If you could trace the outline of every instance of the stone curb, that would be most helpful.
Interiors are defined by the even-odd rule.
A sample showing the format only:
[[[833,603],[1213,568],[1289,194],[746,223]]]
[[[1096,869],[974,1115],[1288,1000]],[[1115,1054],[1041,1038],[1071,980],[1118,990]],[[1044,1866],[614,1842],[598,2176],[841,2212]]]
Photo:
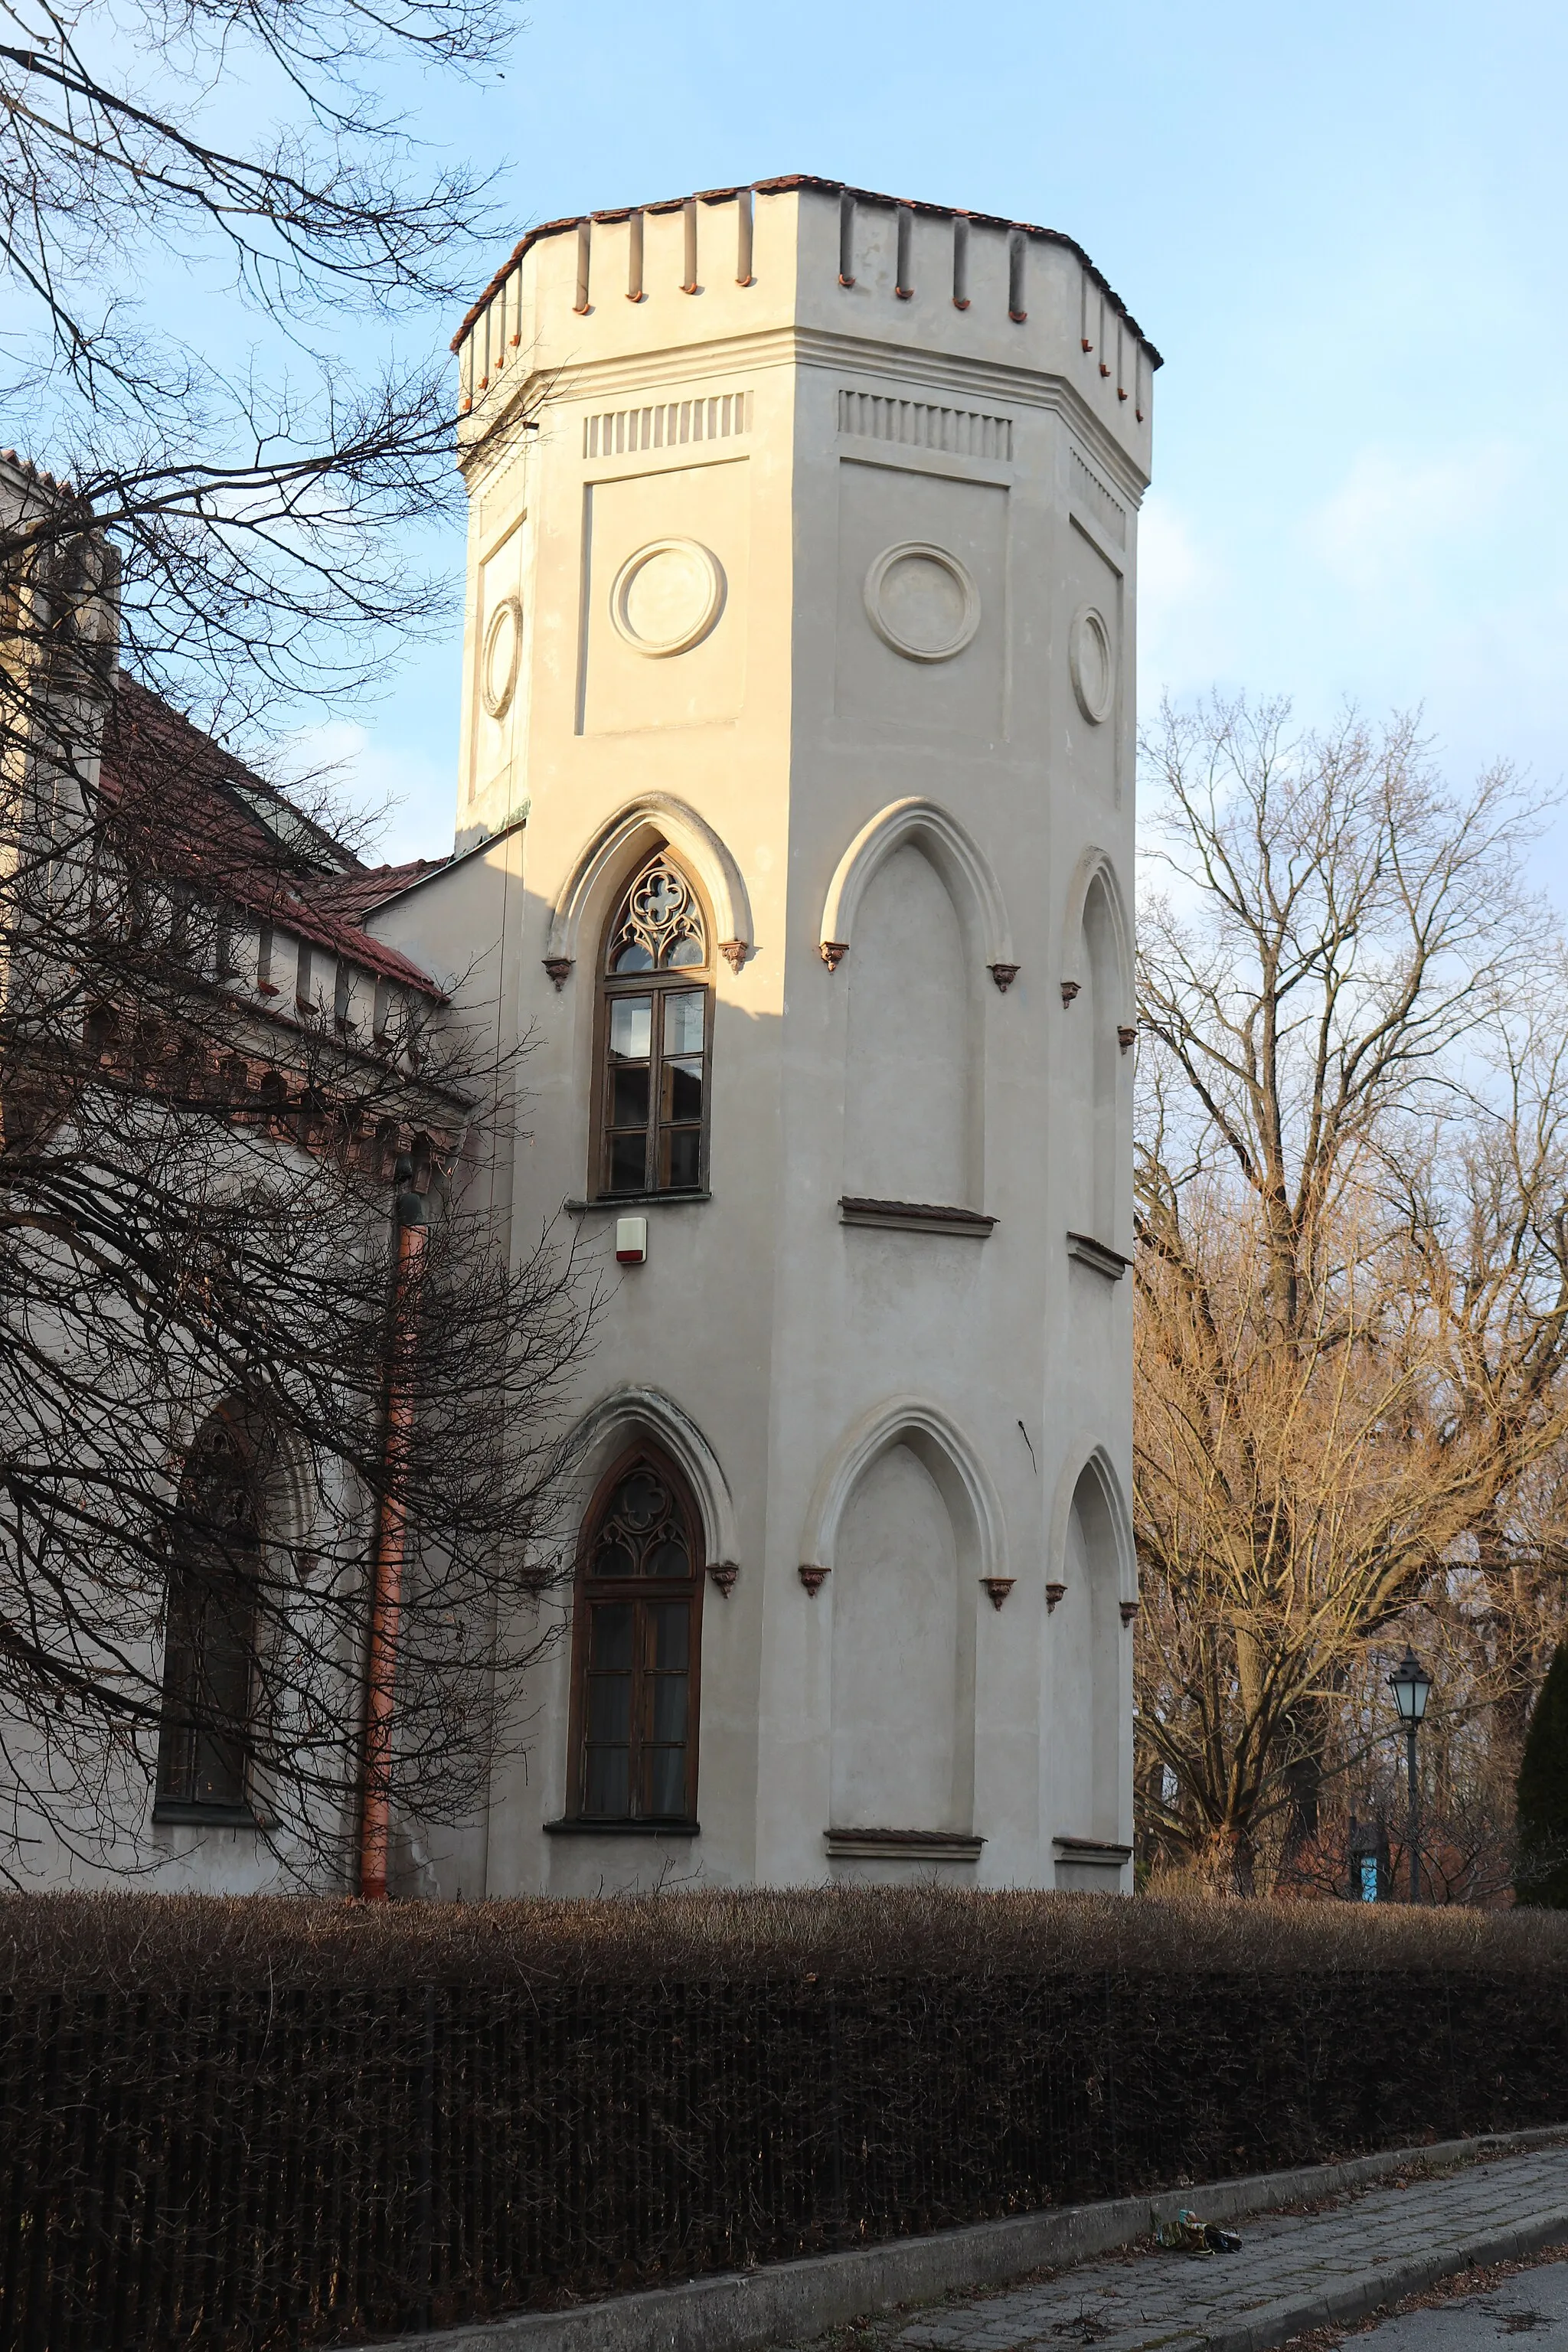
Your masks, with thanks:
[[[1215,2221],[1297,2202],[1314,2202],[1412,2167],[1456,2165],[1539,2147],[1568,2135],[1568,2125],[1393,2150],[1343,2161],[1036,2213],[696,2280],[560,2310],[517,2313],[453,2329],[401,2336],[379,2352],[735,2352],[809,2338],[837,2324],[960,2292],[998,2286],[1037,2269],[1064,2267],[1138,2242],[1186,2204]],[[1306,2328],[1357,2318],[1466,2267],[1534,2251],[1568,2231],[1568,2200],[1562,2210],[1529,2217],[1485,2238],[1404,2263],[1353,2274],[1326,2296],[1260,2307],[1242,2326],[1206,2339],[1214,2352],[1264,2352]]]

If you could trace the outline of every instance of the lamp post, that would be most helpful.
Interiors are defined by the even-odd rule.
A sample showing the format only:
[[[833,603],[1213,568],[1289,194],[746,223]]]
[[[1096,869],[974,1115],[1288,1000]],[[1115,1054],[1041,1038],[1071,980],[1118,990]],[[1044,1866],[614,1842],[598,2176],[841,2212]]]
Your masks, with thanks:
[[[1416,1762],[1416,1737],[1423,1719],[1433,1680],[1408,1644],[1404,1658],[1387,1678],[1406,1738],[1409,1813],[1410,1868],[1410,1902],[1420,1904],[1419,1853],[1419,1798]]]

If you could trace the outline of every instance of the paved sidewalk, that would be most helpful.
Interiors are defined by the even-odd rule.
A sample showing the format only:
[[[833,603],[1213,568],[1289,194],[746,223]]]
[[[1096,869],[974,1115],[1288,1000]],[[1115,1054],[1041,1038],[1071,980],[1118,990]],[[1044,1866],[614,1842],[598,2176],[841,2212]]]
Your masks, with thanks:
[[[1260,2216],[1234,2224],[1244,2240],[1241,2252],[1197,2258],[1143,2248],[1076,2266],[1055,2276],[877,2324],[861,2340],[922,2352],[1061,2352],[1072,2345],[1094,2346],[1096,2352],[1257,2352],[1332,2319],[1352,2320],[1468,2263],[1568,2239],[1568,2147],[1559,2147],[1342,2198],[1318,2213]],[[1400,2347],[1438,2340],[1419,2332],[1392,2340]],[[1430,2328],[1436,2315],[1423,2313],[1422,2328]]]

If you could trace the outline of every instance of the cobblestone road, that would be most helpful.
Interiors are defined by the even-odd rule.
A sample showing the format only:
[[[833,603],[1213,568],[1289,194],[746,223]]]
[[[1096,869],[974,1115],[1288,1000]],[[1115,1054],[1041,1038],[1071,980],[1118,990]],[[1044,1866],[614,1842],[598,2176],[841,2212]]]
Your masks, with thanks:
[[[1568,2352],[1568,2263],[1558,2263],[1523,2271],[1498,2287],[1394,2317],[1353,2339],[1354,2352],[1494,2352],[1494,2348],[1528,2333],[1532,2352]]]
[[[1555,2147],[1343,2198],[1316,2213],[1256,2216],[1231,2224],[1244,2239],[1241,2252],[1196,2258],[1143,2248],[991,2294],[894,2317],[858,2332],[859,2342],[922,2352],[1052,2352],[1081,2343],[1102,2352],[1192,2352],[1253,2325],[1268,2343],[1283,2339],[1268,2332],[1271,2306],[1285,2313],[1364,2273],[1453,2249],[1455,2256],[1490,2231],[1527,2228],[1536,2217],[1561,2216],[1563,2239],[1568,2242],[1568,2147]],[[1436,2312],[1425,2312],[1385,2339],[1392,2352],[1493,2340],[1437,2335]],[[1510,2309],[1531,2305],[1522,2280]]]

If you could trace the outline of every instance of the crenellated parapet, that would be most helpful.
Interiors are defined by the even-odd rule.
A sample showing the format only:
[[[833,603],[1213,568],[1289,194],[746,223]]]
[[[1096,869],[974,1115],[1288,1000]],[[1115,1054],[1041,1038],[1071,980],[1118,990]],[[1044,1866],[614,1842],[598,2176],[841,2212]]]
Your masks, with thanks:
[[[457,337],[462,447],[471,452],[514,413],[520,394],[563,371],[647,370],[655,352],[666,376],[717,343],[794,334],[870,340],[948,362],[962,373],[998,373],[999,388],[1011,392],[1019,375],[1058,379],[1099,422],[1140,485],[1148,479],[1153,374],[1162,359],[1121,299],[1075,239],[1046,227],[926,203],[906,202],[824,179],[797,175],[544,224],[524,237],[463,320]]]

